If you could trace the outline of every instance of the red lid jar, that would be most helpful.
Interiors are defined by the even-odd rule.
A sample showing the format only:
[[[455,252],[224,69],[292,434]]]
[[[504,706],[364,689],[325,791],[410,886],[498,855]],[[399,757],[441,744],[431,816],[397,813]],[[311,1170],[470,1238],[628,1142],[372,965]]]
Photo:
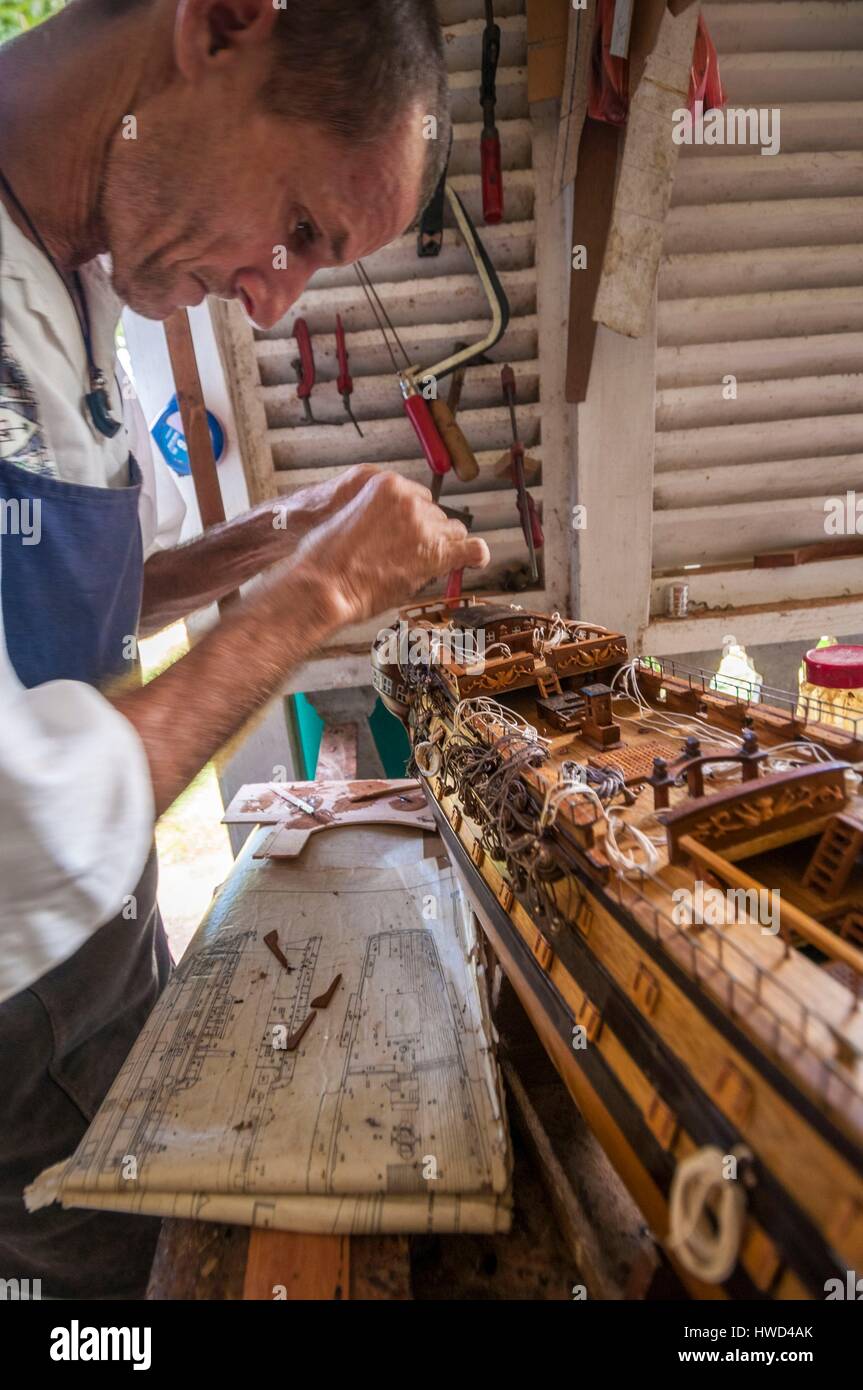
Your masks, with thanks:
[[[833,689],[857,690],[863,687],[863,646],[843,645],[835,645],[827,647],[811,649],[804,658],[808,683],[813,685]]]

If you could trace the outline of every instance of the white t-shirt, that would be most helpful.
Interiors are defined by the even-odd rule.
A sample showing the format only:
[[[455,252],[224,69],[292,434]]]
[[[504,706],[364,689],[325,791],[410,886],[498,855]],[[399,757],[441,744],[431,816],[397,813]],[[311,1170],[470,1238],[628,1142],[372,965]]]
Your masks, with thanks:
[[[0,1001],[13,995],[74,954],[93,932],[118,913],[139,880],[153,840],[154,802],[147,758],[136,731],[99,692],[81,682],[63,680],[26,690],[16,676],[7,652],[0,603]],[[0,202],[0,334],[17,367],[23,372],[37,402],[42,448],[23,454],[9,391],[0,380],[0,456],[67,482],[99,487],[126,486],[130,450],[144,475],[139,512],[145,556],[178,539],[185,509],[176,487],[161,530],[157,521],[155,467],[149,437],[139,405],[127,388],[111,381],[112,413],[126,425],[112,440],[98,434],[82,410],[82,397],[89,388],[86,356],[77,317],[68,292],[42,253],[17,229]],[[109,377],[116,365],[114,335],[121,307],[100,264],[93,262],[81,271],[90,310],[95,359]],[[2,587],[2,529],[0,525],[0,583]]]

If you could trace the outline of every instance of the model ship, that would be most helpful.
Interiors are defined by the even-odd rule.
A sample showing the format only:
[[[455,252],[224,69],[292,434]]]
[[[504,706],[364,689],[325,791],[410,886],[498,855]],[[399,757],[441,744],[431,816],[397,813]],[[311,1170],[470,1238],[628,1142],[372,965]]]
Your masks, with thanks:
[[[751,688],[717,689],[713,674],[629,654],[624,636],[601,627],[493,602],[435,600],[404,610],[397,627],[380,634],[372,654],[374,682],[385,703],[408,727],[416,770],[493,949],[579,1109],[594,1130],[692,1296],[824,1298],[863,1268],[863,801],[854,765],[863,760],[863,720],[837,720],[816,700]]]

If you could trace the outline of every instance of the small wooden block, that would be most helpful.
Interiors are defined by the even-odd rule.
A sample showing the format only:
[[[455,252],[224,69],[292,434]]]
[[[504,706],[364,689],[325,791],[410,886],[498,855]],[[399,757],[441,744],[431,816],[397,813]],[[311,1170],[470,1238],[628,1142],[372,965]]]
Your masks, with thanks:
[[[247,1300],[330,1301],[350,1298],[350,1237],[252,1229],[242,1299]]]

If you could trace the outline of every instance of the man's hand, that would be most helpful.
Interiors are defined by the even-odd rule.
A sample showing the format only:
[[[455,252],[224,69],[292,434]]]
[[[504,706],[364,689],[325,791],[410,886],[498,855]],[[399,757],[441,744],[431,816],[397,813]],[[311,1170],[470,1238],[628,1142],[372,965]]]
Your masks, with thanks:
[[[371,470],[351,501],[308,536],[295,555],[300,570],[324,576],[345,624],[370,618],[388,608],[405,603],[427,583],[458,568],[484,568],[491,558],[485,541],[469,536],[462,522],[448,518],[434,502],[428,489],[390,472]]]
[[[337,472],[327,480],[301,488],[288,497],[277,500],[268,499],[253,510],[277,534],[287,532],[295,540],[297,528],[301,537],[311,529],[322,524],[353,500],[365,484],[381,472],[377,465],[359,464]],[[272,559],[282,558],[274,553]]]
[[[146,564],[140,630],[145,637],[238,589],[241,585],[293,555],[304,537],[346,506],[379,470],[371,465],[360,465],[337,472],[325,482],[305,487],[285,499],[267,499],[242,516],[220,526],[212,527],[191,543],[155,554]]]

